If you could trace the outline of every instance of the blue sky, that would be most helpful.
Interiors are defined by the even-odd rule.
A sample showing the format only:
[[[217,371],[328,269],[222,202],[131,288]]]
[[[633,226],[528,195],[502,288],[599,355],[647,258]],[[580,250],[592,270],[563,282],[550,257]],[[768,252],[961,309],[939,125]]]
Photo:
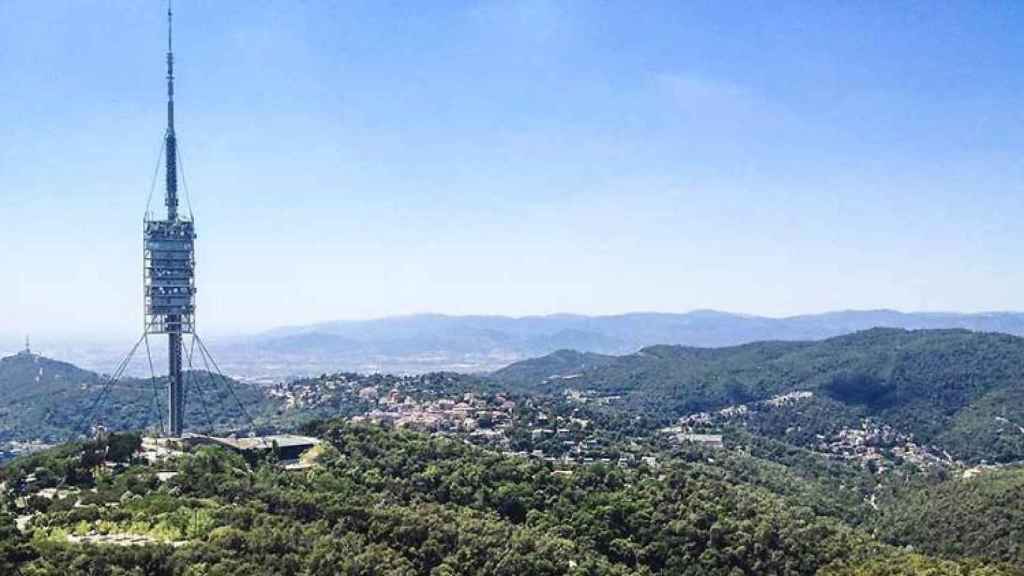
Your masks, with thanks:
[[[1024,309],[1022,225],[1024,218],[1024,5],[1010,2],[763,2],[472,2],[176,1],[177,128],[198,229],[200,327],[207,332],[251,331],[286,324],[420,312],[528,314],[712,308],[774,316],[847,308],[958,310]],[[141,326],[141,223],[164,126],[164,6],[157,2],[0,0],[0,245],[4,246],[0,334],[130,334]]]

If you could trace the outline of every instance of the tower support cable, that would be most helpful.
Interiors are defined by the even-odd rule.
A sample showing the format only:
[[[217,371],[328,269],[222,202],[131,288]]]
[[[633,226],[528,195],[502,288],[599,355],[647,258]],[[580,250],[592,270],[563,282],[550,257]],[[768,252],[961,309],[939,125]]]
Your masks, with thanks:
[[[117,366],[113,374],[109,375],[99,394],[82,416],[72,431],[73,437],[78,436],[84,433],[83,425],[87,423],[89,418],[91,418],[95,410],[107,395],[111,387],[119,381],[139,346],[140,346],[145,338],[144,334],[135,344],[128,353]]]
[[[195,346],[195,337],[193,335],[189,349],[186,355],[188,367],[188,373],[189,387],[199,394],[200,406],[207,422],[207,434],[214,434],[214,427],[212,419],[209,412],[208,405],[205,394],[199,382],[199,378],[195,373],[193,362]]]
[[[160,402],[159,384],[156,377],[152,357],[151,350],[148,338],[148,332],[144,332],[144,338],[147,357],[151,378],[153,402],[156,408],[159,424],[158,430],[162,432],[165,428],[164,427],[163,408]]]
[[[193,335],[199,345],[201,354],[206,357],[213,366],[221,380],[227,387],[230,394],[237,404],[241,412],[248,421],[254,433],[256,429],[255,422],[237,395],[229,379],[226,378],[220,369],[215,360],[209,352],[203,340],[196,334]]]

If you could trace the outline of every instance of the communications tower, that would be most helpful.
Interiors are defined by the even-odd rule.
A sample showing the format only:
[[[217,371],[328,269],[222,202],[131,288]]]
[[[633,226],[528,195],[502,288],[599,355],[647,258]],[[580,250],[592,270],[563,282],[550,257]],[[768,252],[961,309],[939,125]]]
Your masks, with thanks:
[[[159,420],[162,431],[167,437],[180,438],[185,428],[186,388],[198,395],[199,405],[206,418],[206,428],[211,434],[214,430],[201,380],[206,379],[210,392],[225,388],[237,406],[239,416],[245,418],[252,431],[256,424],[235,392],[230,379],[225,377],[196,330],[195,238],[194,221],[189,204],[187,210],[179,211],[179,174],[188,200],[188,189],[184,178],[174,123],[174,63],[172,37],[172,10],[168,7],[167,88],[167,123],[161,157],[165,171],[165,218],[153,217],[148,204],[143,222],[143,257],[144,329],[142,335],[106,381],[90,405],[82,414],[74,432],[81,434],[101,403],[110,398],[111,389],[121,379],[139,347],[144,343],[153,386],[152,412]],[[159,383],[155,373],[149,340],[149,335],[168,335],[168,372],[166,386],[166,419],[160,398]],[[193,360],[197,352],[205,367],[204,371],[193,370]],[[92,422],[93,430],[106,429],[102,423]],[[184,335],[190,336],[188,349],[183,344]],[[213,398],[224,398],[218,392]],[[156,183],[154,178],[151,196]]]
[[[166,433],[172,437],[180,437],[184,427],[184,388],[182,366],[182,334],[194,334],[195,284],[194,224],[191,215],[183,216],[179,213],[178,184],[178,153],[174,122],[174,84],[172,30],[172,10],[168,8],[167,90],[167,125],[164,139],[165,187],[166,219],[151,219],[148,210],[144,222],[144,298],[146,334],[166,334],[168,338],[168,355],[167,410]]]

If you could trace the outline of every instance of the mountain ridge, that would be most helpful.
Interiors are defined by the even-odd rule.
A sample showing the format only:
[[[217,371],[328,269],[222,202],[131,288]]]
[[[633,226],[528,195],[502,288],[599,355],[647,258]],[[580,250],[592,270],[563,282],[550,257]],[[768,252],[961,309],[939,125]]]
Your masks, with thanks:
[[[834,311],[777,318],[704,309],[683,313],[642,312],[597,316],[563,314],[522,316],[421,314],[365,320],[344,320],[280,328],[214,345],[215,351],[229,364],[241,368],[258,363],[260,358],[293,368],[296,374],[320,373],[326,368],[365,370],[375,366],[384,371],[413,372],[444,370],[483,372],[495,370],[515,361],[543,355],[562,349],[621,355],[655,344],[719,347],[769,340],[793,341],[818,340],[878,327],[913,329],[945,329],[958,328],[1024,336],[1024,313],[998,311],[971,313],[949,312],[903,312],[891,309]]]
[[[558,395],[578,389],[617,399],[629,408],[666,424],[700,414],[721,425],[741,425],[812,448],[820,436],[831,437],[841,428],[855,428],[866,419],[876,419],[968,461],[1024,461],[1024,338],[1000,333],[973,332],[965,329],[915,330],[876,328],[823,340],[802,342],[770,341],[715,348],[659,345],[621,356],[598,356],[565,351],[509,365],[491,376],[512,391]],[[809,395],[797,405],[775,410],[753,410],[751,405],[796,393]],[[751,416],[737,419],[712,416],[739,406]]]
[[[720,347],[769,340],[795,341],[818,340],[878,327],[913,329],[959,328],[1024,336],[1024,312],[1002,311],[978,312],[904,312],[888,309],[834,311],[777,318],[702,309],[685,313],[643,312],[598,316],[573,314],[531,315],[525,316],[420,314],[364,320],[343,320],[278,328],[255,334],[218,337],[208,344],[224,371],[243,380],[268,383],[294,377],[308,377],[337,371],[418,374],[439,371],[478,373],[495,371],[517,361],[542,356],[563,348],[619,356],[656,344]],[[113,371],[125,353],[123,345],[78,342],[46,350],[48,356],[64,358],[84,368],[100,372]],[[140,378],[149,375],[137,365],[129,366],[129,374]]]

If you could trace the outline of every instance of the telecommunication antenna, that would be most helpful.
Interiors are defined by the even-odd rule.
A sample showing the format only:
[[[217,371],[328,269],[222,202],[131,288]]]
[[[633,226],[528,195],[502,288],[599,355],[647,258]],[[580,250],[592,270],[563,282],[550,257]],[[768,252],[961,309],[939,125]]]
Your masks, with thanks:
[[[195,272],[195,230],[190,206],[187,215],[180,214],[178,190],[179,172],[185,184],[180,161],[174,118],[174,85],[173,12],[169,3],[167,14],[167,124],[164,136],[163,151],[166,217],[162,219],[153,218],[147,206],[143,222],[143,262],[144,330],[140,339],[118,366],[88,410],[84,413],[76,431],[80,430],[98,404],[102,402],[112,384],[120,379],[139,346],[145,343],[154,389],[157,384],[149,344],[149,336],[166,334],[168,338],[168,371],[166,387],[167,412],[165,421],[157,396],[154,400],[164,433],[171,438],[180,438],[185,430],[186,375],[191,389],[199,392],[202,410],[207,413],[207,424],[212,431],[213,424],[209,416],[197,374],[191,369],[194,352],[199,353],[206,368],[205,374],[211,386],[216,386],[210,368],[215,369],[222,385],[226,385],[241,413],[253,427],[253,421],[195,330],[196,291]],[[192,339],[186,355],[183,344],[183,335],[189,335]],[[189,371],[182,370],[185,362]]]
[[[167,434],[172,437],[180,437],[184,428],[184,386],[182,376],[182,335],[194,332],[195,290],[194,224],[191,217],[180,217],[178,209],[178,153],[174,122],[174,62],[172,38],[172,9],[168,7],[167,89],[167,124],[164,141],[165,163],[165,192],[166,220],[150,220],[148,213],[144,223],[144,268],[145,328],[146,334],[168,334],[168,365],[167,399],[168,405]]]

